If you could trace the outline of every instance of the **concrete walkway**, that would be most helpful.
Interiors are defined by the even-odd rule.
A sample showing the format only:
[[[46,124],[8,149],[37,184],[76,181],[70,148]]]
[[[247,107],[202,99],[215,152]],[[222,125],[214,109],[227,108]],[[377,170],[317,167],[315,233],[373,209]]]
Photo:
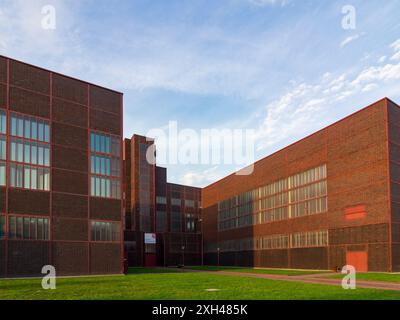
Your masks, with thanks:
[[[338,273],[329,273],[301,275],[286,275],[264,274],[249,273],[229,271],[203,271],[186,269],[185,271],[203,272],[205,273],[217,275],[235,276],[276,280],[294,282],[299,282],[315,284],[333,285],[338,286],[342,286],[342,279],[338,279],[326,278],[330,276],[338,275]],[[356,287],[361,288],[378,289],[387,290],[400,291],[400,283],[387,282],[379,281],[374,281],[356,280]]]

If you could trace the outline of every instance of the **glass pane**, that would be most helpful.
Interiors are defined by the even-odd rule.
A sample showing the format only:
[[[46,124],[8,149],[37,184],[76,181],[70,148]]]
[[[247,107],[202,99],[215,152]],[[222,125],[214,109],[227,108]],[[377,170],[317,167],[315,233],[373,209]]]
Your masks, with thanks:
[[[16,170],[16,187],[21,188],[23,187],[23,166],[19,165],[17,165]]]
[[[40,141],[44,141],[44,127],[43,120],[38,120],[38,140]]]
[[[96,151],[99,152],[100,152],[101,148],[100,147],[100,137],[97,133],[96,135]]]
[[[44,219],[44,240],[49,240],[49,221],[48,219]]]
[[[37,188],[37,170],[36,168],[32,168],[31,171],[31,189],[36,190]]]
[[[106,241],[106,224],[107,223],[103,222],[101,224],[101,241]]]
[[[49,146],[45,146],[44,153],[44,165],[46,166],[50,166],[50,151]]]
[[[38,219],[37,228],[37,239],[39,240],[43,240],[44,236],[43,238],[43,219]]]
[[[17,161],[19,162],[23,162],[23,148],[24,146],[21,140],[18,140],[17,149]]]
[[[17,134],[17,120],[15,115],[11,115],[11,135],[16,136]]]
[[[44,173],[42,168],[38,168],[38,189],[40,190],[44,190]]]
[[[29,239],[29,234],[30,218],[23,218],[23,239]]]
[[[6,116],[5,112],[2,112],[1,115],[1,133],[6,134]]]
[[[91,178],[91,196],[95,196],[95,179],[92,175]]]
[[[10,216],[9,219],[9,238],[11,239],[15,239],[16,233],[16,218],[12,216]],[[1,226],[0,228],[1,230]]]
[[[95,241],[95,222],[92,221],[91,224],[91,241]]]
[[[37,164],[37,147],[36,143],[32,142],[34,143],[31,143],[31,163],[33,164]]]
[[[44,189],[45,191],[49,191],[50,189],[50,170],[48,169],[44,169]]]
[[[103,135],[101,135],[101,152],[104,153],[105,153],[106,146],[105,145],[105,136]]]
[[[110,136],[106,136],[106,153],[109,154],[111,153],[110,146]]]
[[[27,163],[31,163],[30,154],[30,145],[29,143],[25,143],[24,146],[24,162]]]
[[[93,133],[91,133],[91,142],[90,140],[91,146],[90,144],[91,151],[95,151],[95,134]]]
[[[23,135],[24,123],[23,118],[19,116],[18,119],[17,135],[20,137],[21,137],[25,136]]]
[[[12,140],[10,146],[10,160],[12,161],[16,161],[16,142]]]
[[[6,233],[6,225],[5,216],[0,216],[0,239],[4,238]]]
[[[30,167],[25,167],[24,170],[24,188],[29,189],[30,189]]]
[[[37,124],[36,119],[32,119],[31,122],[31,137],[33,140],[37,140]]]
[[[50,127],[48,123],[45,123],[45,125],[44,130],[45,128],[44,137],[44,141],[46,142],[50,142]]]
[[[36,240],[36,220],[35,218],[31,218],[30,221],[30,239],[34,240],[35,238]]]
[[[16,238],[18,239],[22,239],[23,237],[23,219],[22,217],[18,217],[17,219],[16,234]]]
[[[4,162],[0,162],[0,185],[5,186],[6,184],[6,164]]]
[[[32,138],[31,137],[30,128],[31,127],[30,120],[28,117],[25,117],[24,137],[28,139]]]
[[[100,241],[101,237],[101,224],[100,222],[96,222],[96,241]]]
[[[0,141],[0,157],[2,160],[6,160],[6,140],[3,136]]]
[[[39,165],[43,166],[44,164],[44,149],[42,145],[39,145],[38,148],[38,165]]]

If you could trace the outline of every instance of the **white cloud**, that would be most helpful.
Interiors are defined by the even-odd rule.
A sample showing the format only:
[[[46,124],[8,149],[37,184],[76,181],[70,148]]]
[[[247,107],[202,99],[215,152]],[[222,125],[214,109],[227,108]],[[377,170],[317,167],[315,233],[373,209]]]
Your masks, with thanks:
[[[382,63],[386,62],[387,58],[387,56],[383,56],[379,58],[378,63]]]
[[[266,106],[266,116],[259,128],[257,132],[257,141],[258,150],[263,150],[270,149],[283,141],[290,140],[295,140],[317,129],[321,124],[321,119],[329,120],[329,109],[336,108],[340,105],[347,104],[357,97],[360,98],[360,94],[370,94],[371,99],[379,99],[389,95],[390,92],[398,92],[398,87],[400,79],[400,61],[396,64],[391,64],[368,66],[361,70],[350,74],[343,74],[332,79],[332,74],[328,73],[322,74],[320,83],[303,83],[294,87],[280,98],[273,101]],[[390,48],[398,48],[393,44]],[[400,47],[400,41],[396,44]]]
[[[193,171],[185,173],[181,179],[180,178],[180,183],[191,186],[195,185],[200,186],[205,186],[216,181],[220,180],[223,176],[220,171],[219,173],[219,168],[220,167],[216,166],[202,171]]]
[[[394,51],[395,52],[393,56],[391,56],[390,60],[392,61],[396,61],[400,60],[400,39],[398,39],[398,40],[391,44],[391,46],[390,46]]]
[[[346,38],[340,43],[340,47],[342,48],[346,46],[355,41],[364,35],[364,33],[360,33],[362,34],[356,34],[352,36],[350,36]]]

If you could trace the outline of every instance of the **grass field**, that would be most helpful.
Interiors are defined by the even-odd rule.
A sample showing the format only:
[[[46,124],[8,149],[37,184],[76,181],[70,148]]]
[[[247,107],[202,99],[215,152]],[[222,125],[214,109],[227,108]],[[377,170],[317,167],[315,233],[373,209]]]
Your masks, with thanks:
[[[279,275],[286,275],[290,276],[303,275],[314,274],[327,273],[323,271],[313,271],[301,270],[279,269],[258,269],[254,268],[236,267],[228,267],[206,266],[195,266],[193,267],[186,267],[186,269],[198,270],[207,271],[228,271],[246,273],[266,274]]]
[[[113,299],[126,300],[172,300],[176,299],[191,300],[203,300],[226,299],[230,300],[251,299],[261,300],[265,299],[274,300],[332,299],[336,300],[363,299],[400,299],[400,292],[368,289],[344,290],[340,287],[336,286],[319,285],[269,280],[264,279],[217,275],[197,272],[183,272],[172,269],[166,271],[157,269],[139,269],[131,269],[132,274],[125,276],[67,278],[58,278],[56,290],[42,290],[40,279],[0,280],[0,299],[27,299],[31,300],[46,299],[69,300],[89,300],[100,299],[109,300]],[[206,289],[217,289],[220,291],[210,292]]]
[[[380,273],[359,273],[355,276],[357,280],[376,281],[391,282],[400,282],[400,274]],[[340,275],[336,275],[334,276],[330,276],[330,278],[341,278],[344,276]]]

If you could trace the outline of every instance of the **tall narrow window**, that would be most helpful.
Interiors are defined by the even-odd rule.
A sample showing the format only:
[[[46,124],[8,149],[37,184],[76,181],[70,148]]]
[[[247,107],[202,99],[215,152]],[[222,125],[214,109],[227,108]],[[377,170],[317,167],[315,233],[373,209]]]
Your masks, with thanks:
[[[120,139],[116,137],[107,134],[95,132],[91,132],[90,143],[91,149],[90,164],[91,172],[91,195],[97,197],[119,199],[121,198],[121,186],[120,182],[121,178],[120,157]]]
[[[5,111],[1,110],[0,113],[0,186],[5,186],[6,184],[6,157],[7,159],[6,136],[7,128],[6,113]]]
[[[29,116],[24,116],[12,113],[10,119],[10,136],[9,155],[10,163],[9,167],[10,175],[10,187],[47,191],[50,191],[50,126],[49,121]],[[2,170],[0,162],[0,175]]]

